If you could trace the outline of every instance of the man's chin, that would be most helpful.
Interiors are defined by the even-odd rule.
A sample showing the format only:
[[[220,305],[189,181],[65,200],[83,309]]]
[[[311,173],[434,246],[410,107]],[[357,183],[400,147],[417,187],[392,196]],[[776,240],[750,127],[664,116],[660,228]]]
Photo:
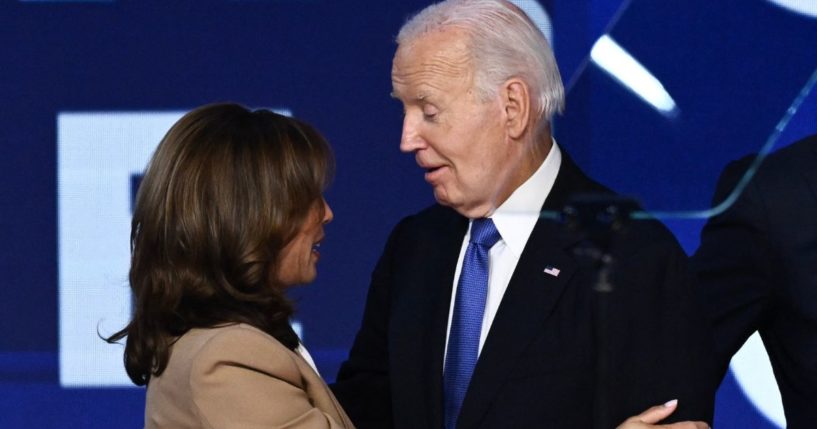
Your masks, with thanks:
[[[447,198],[447,195],[439,193],[435,190],[434,196],[438,204],[451,208],[463,216],[472,219],[487,217],[493,212],[493,208],[490,204],[486,205],[469,205],[460,201],[453,201]]]
[[[447,193],[443,187],[439,186],[434,186],[434,197],[438,204],[449,207],[462,214],[459,210],[464,207],[462,204],[452,200]]]

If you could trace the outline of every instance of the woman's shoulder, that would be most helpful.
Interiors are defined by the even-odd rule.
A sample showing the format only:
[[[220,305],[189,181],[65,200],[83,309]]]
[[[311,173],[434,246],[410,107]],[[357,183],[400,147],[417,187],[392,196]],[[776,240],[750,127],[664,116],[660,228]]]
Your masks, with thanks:
[[[261,330],[251,325],[243,323],[230,323],[207,328],[195,328],[190,330],[181,337],[180,341],[186,340],[186,341],[198,344],[205,344],[215,339],[220,339],[237,337],[244,338],[244,337],[277,342],[273,337]]]
[[[193,372],[205,372],[210,371],[220,366],[239,366],[286,376],[299,377],[298,366],[295,361],[296,355],[272,336],[250,325],[240,323],[204,329],[193,329],[182,337],[177,345],[188,349],[193,352]]]
[[[287,348],[272,336],[261,330],[248,324],[237,323],[209,328],[200,328],[192,329],[182,336],[174,345],[174,349],[181,348],[193,350],[195,354],[236,354],[243,355],[246,350],[250,349],[255,351],[286,352]]]
[[[273,337],[254,327],[243,324],[232,324],[209,328],[192,329],[176,339],[172,346],[169,362],[162,374],[151,379],[148,388],[147,400],[153,410],[162,409],[169,398],[192,397],[198,392],[207,391],[211,385],[238,379],[251,379],[245,385],[252,382],[254,376],[280,378],[292,384],[298,383],[301,378],[291,352]]]

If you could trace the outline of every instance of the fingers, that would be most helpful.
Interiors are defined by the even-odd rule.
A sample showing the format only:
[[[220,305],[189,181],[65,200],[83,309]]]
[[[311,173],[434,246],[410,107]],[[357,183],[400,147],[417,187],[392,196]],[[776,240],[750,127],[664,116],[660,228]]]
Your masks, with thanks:
[[[673,413],[677,407],[678,403],[677,398],[660,405],[654,406],[636,416],[630,418],[625,422],[636,422],[652,424],[657,423],[664,419]]]
[[[663,428],[674,429],[711,429],[707,423],[698,421],[694,422],[686,421],[688,422],[682,422],[666,425],[659,426]]]
[[[707,423],[698,421],[694,422],[688,421],[665,425],[655,425],[672,414],[676,409],[678,405],[677,398],[661,405],[653,406],[640,414],[629,418],[616,429],[640,429],[655,428],[678,429],[711,429]]]

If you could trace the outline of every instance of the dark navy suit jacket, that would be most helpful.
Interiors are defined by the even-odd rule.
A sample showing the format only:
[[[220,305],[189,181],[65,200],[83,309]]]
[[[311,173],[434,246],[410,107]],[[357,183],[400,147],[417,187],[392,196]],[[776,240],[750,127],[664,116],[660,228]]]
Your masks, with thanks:
[[[692,259],[712,314],[718,367],[715,383],[719,383],[733,355],[753,332],[759,332],[770,358],[781,392],[788,428],[817,428],[817,305],[817,136],[813,136],[778,151],[767,158],[735,204],[724,213],[711,219],[703,229],[700,247]],[[722,173],[714,198],[715,205],[725,199],[745,172],[754,157],[748,157],[732,163]]]
[[[534,228],[505,293],[482,350],[458,420],[459,428],[589,428],[593,427],[597,349],[594,338],[596,295],[592,289],[595,279],[593,267],[580,263],[572,250],[586,238],[548,219],[540,219]],[[373,274],[362,324],[347,361],[343,364],[332,390],[359,428],[441,428],[443,424],[443,363],[447,323],[454,273],[468,220],[449,208],[436,205],[401,221],[392,233]],[[705,314],[693,296],[694,288],[686,256],[671,234],[657,221],[635,222],[611,245],[617,260],[613,277],[617,289],[610,297],[610,318],[604,322],[610,332],[608,353],[611,371],[609,400],[610,417],[617,423],[658,403],[677,398],[681,401],[673,419],[711,420],[714,392],[705,383],[711,376],[711,352],[705,329]],[[560,210],[573,193],[610,192],[586,177],[565,153],[556,181],[543,209]],[[557,277],[543,272],[549,265],[561,270]]]

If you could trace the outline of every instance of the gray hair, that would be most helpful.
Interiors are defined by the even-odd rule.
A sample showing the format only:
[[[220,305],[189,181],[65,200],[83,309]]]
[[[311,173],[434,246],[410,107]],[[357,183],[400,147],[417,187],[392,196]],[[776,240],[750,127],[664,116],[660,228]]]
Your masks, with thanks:
[[[515,5],[503,0],[447,0],[425,8],[405,23],[397,36],[398,45],[407,44],[431,32],[454,27],[464,30],[469,36],[469,44],[475,75],[475,89],[480,98],[486,101],[496,97],[499,86],[511,77],[518,77],[529,85],[537,124],[543,119],[548,123],[555,112],[562,112],[564,104],[564,90],[559,71],[550,46],[542,33],[525,13]]]

